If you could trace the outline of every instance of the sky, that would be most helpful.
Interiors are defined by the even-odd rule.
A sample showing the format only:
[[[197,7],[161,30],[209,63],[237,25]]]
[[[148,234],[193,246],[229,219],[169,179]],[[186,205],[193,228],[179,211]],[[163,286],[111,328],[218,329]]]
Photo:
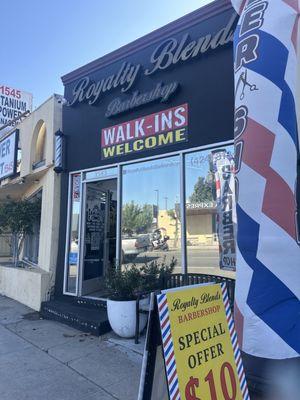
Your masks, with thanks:
[[[103,0],[0,0],[1,12],[1,47],[0,84],[23,90],[32,93],[34,108],[39,105],[54,93],[63,94],[63,86],[61,82],[61,76],[130,42],[214,0],[207,0]]]
[[[179,160],[179,156],[175,156],[167,158],[132,164],[123,167],[123,204],[133,201],[141,205],[146,204],[157,204],[157,189],[158,193],[159,209],[166,209],[166,200],[168,209],[174,209],[175,205],[180,199],[180,183]],[[207,178],[209,170],[209,162],[210,150],[203,150],[190,153],[186,157],[186,201],[188,202],[190,197],[194,191],[194,187],[199,177]],[[233,152],[232,146],[226,146],[228,151]]]

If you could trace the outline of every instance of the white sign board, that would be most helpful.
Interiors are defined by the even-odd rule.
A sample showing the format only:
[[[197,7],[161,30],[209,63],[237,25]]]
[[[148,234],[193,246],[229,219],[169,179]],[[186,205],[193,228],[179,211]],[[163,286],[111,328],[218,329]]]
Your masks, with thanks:
[[[0,180],[15,174],[16,170],[17,158],[18,136],[18,130],[16,130],[7,137],[0,141]]]
[[[10,122],[16,118],[20,115],[29,110],[31,113],[32,109],[32,94],[25,92],[21,90],[9,87],[0,83],[0,127]],[[15,125],[15,123],[11,123],[11,125],[1,130],[0,131],[0,136],[1,136]]]

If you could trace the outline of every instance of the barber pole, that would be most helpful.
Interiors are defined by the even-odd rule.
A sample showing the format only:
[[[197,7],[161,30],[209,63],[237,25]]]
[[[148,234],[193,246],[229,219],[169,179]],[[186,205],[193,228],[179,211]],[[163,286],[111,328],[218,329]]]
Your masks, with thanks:
[[[296,197],[297,159],[299,155],[296,109],[297,70],[299,76],[299,65],[297,64],[298,24],[300,0],[271,0],[267,1],[255,0],[232,0],[232,4],[240,15],[234,38],[235,84],[235,144],[237,163],[236,181],[238,190],[237,209],[237,273],[235,319],[241,348],[247,354],[268,359],[284,359],[300,357],[300,251],[298,238]]]
[[[178,381],[177,369],[174,351],[174,346],[171,332],[171,328],[167,298],[166,294],[158,295],[158,307],[160,323],[161,327],[162,339],[164,354],[165,364],[167,379],[168,383],[169,395],[170,400],[181,400]]]

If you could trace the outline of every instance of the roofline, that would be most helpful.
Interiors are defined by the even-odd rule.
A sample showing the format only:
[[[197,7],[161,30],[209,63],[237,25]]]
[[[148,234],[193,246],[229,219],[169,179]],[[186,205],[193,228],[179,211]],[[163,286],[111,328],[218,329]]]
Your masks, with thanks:
[[[62,95],[55,93],[54,93],[44,101],[27,115],[24,119],[19,122],[13,127],[7,131],[1,136],[1,130],[0,133],[0,141],[1,141],[13,133],[16,129],[20,129],[24,121],[28,119],[33,115],[42,107],[47,103],[51,101],[52,100],[59,99],[64,100],[64,98]]]
[[[57,99],[64,99],[63,95],[57,94],[58,93],[54,93],[51,95],[45,100],[36,107],[30,114],[30,115],[34,113],[34,112],[38,110],[43,106],[44,106],[44,104],[49,102],[54,99],[54,100]]]
[[[63,84],[67,84],[79,78],[95,71],[147,47],[161,40],[163,36],[173,35],[190,26],[205,20],[211,17],[231,9],[234,10],[231,4],[230,0],[216,0],[211,3],[204,6],[184,16],[133,41],[83,66],[78,68],[67,74],[61,77]]]

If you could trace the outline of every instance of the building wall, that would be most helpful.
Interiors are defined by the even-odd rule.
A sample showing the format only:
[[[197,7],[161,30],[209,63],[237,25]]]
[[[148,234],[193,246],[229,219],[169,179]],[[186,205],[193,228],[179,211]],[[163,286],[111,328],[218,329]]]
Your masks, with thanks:
[[[213,230],[213,224],[212,222],[213,214],[208,214],[198,213],[200,214],[186,215],[187,237],[188,245],[212,245],[216,243],[214,241],[215,237]],[[160,210],[159,213],[159,228],[163,228],[166,230],[166,234],[170,237],[170,245],[176,247],[174,243],[176,240],[176,221],[172,219],[166,210]],[[180,239],[181,235],[181,225],[178,219],[177,232],[177,239],[181,240]]]
[[[39,312],[40,308],[41,302],[48,299],[49,281],[50,277],[48,273],[38,269],[33,269],[11,268],[0,266],[0,293],[22,303]]]
[[[61,124],[62,112],[62,104],[58,102],[62,97],[54,95],[40,106],[17,127],[20,129],[20,137],[22,152],[22,158],[21,177],[25,177],[39,171],[32,171],[32,164],[34,160],[35,141],[38,131],[38,126],[40,121],[44,121],[46,126],[45,166],[40,169],[44,169],[53,165],[54,151],[54,147],[53,136],[56,131],[61,128]]]
[[[159,211],[158,220],[158,227],[160,228],[164,228],[166,231],[166,236],[167,234],[170,238],[170,242],[169,242],[171,247],[180,247],[181,227],[180,221],[178,219],[177,222],[177,233],[176,230],[176,220],[169,215],[167,210],[161,210]]]
[[[207,244],[213,244],[214,235],[212,227],[212,222],[213,214],[199,214],[197,215],[187,215],[186,218],[187,232],[187,236],[188,244],[194,245]]]
[[[67,172],[62,174],[61,195],[60,233],[56,280],[56,296],[63,296],[63,283],[66,245],[68,188],[69,172],[76,171],[140,159],[144,157],[163,155],[181,150],[193,149],[205,145],[233,140],[233,125],[234,85],[232,43],[226,40],[226,45],[212,48],[187,62],[183,61],[171,63],[168,68],[159,68],[151,76],[145,73],[148,68],[153,67],[153,56],[165,41],[172,39],[180,47],[184,36],[188,34],[188,41],[213,36],[221,30],[228,33],[227,26],[231,25],[231,33],[225,36],[230,38],[235,26],[236,15],[230,3],[224,0],[219,0],[213,2],[204,9],[200,9],[149,34],[67,75],[62,78],[65,88],[64,96],[69,105],[73,104],[74,94],[83,78],[92,85],[103,80],[108,83],[110,76],[116,76],[122,65],[140,66],[137,78],[129,90],[125,93],[118,84],[101,94],[93,105],[86,100],[64,108],[63,119],[63,131],[67,138]],[[188,140],[169,146],[163,146],[146,151],[129,152],[124,155],[109,159],[101,156],[101,130],[106,128],[149,115],[183,104],[188,104]],[[124,102],[131,99],[134,92],[149,93],[161,83],[170,85],[176,83],[178,90],[165,101],[152,101],[139,107],[135,107],[112,117],[107,114],[110,105],[117,100]],[[174,227],[170,227],[170,222],[166,217],[164,223],[170,236],[174,236]]]
[[[60,175],[56,174],[53,169],[54,147],[54,133],[61,128],[62,112],[62,96],[54,95],[34,111],[22,122],[18,125],[22,156],[20,175],[11,179],[0,186],[0,201],[6,200],[7,196],[16,199],[22,199],[29,198],[42,189],[41,217],[39,242],[38,265],[29,265],[25,268],[17,268],[9,267],[0,264],[0,293],[8,296],[29,306],[34,309],[39,310],[42,301],[49,299],[55,280],[55,273],[57,257],[59,225],[60,199]],[[46,129],[46,136],[44,156],[46,162],[37,168],[32,168],[35,157],[35,147],[38,131],[41,121],[45,121]]]

